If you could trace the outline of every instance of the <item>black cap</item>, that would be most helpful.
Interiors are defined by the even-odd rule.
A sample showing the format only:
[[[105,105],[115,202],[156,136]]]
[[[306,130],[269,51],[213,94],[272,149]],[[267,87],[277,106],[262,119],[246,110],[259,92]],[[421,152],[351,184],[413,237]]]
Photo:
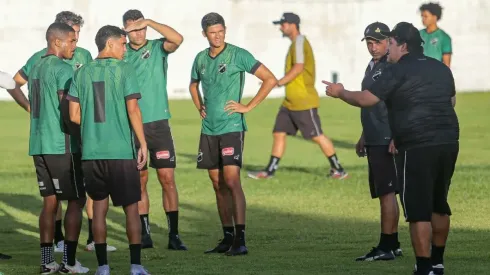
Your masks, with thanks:
[[[382,34],[388,37],[392,37],[396,39],[398,41],[403,43],[407,43],[420,44],[424,42],[420,35],[420,33],[418,29],[410,23],[406,22],[401,22],[397,24],[396,24],[392,31],[386,32],[382,32]]]
[[[300,23],[300,17],[296,14],[288,12],[285,13],[284,12],[280,20],[276,21],[273,21],[273,24],[277,24],[288,23],[299,25]]]
[[[368,38],[371,38],[379,41],[380,40],[386,39],[386,36],[381,33],[385,32],[384,33],[390,32],[390,31],[389,27],[385,24],[380,22],[375,22],[367,26],[364,32],[364,36],[362,40],[360,41],[363,41]]]

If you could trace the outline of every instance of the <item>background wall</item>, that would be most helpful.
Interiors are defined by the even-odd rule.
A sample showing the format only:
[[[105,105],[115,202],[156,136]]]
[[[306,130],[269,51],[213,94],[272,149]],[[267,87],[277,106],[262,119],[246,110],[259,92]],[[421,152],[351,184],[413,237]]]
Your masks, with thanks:
[[[45,47],[44,37],[47,26],[54,21],[55,16],[59,11],[68,10],[81,14],[85,20],[85,25],[82,29],[79,46],[89,49],[93,56],[98,55],[94,40],[97,30],[102,26],[108,24],[122,26],[122,13],[131,8],[140,9],[146,17],[170,25],[183,34],[185,41],[179,50],[169,58],[168,89],[171,98],[189,98],[188,87],[192,62],[197,52],[208,46],[201,34],[200,21],[205,13],[215,11],[224,16],[228,28],[227,41],[247,49],[272,70],[278,78],[282,77],[286,51],[290,43],[271,22],[280,18],[282,12],[291,11],[299,14],[302,20],[301,30],[311,42],[317,62],[317,89],[323,94],[322,79],[331,79],[332,72],[337,72],[340,80],[349,89],[359,89],[364,70],[370,58],[364,43],[360,41],[366,26],[375,21],[382,21],[392,28],[398,21],[407,21],[422,29],[418,7],[424,1],[406,0],[207,0],[141,0],[137,1],[123,0],[1,0],[0,16],[3,20],[0,30],[0,69],[14,74],[35,51]],[[490,0],[440,0],[444,10],[440,26],[451,35],[453,42],[453,53],[452,69],[455,76],[458,91],[490,90],[490,69],[488,65],[490,58],[490,21],[487,17],[490,13]],[[245,95],[255,95],[260,83],[254,76],[247,76]],[[283,96],[283,89],[275,89],[271,96]],[[11,99],[7,92],[0,90],[0,99]],[[149,31],[150,38],[158,37],[154,31]]]

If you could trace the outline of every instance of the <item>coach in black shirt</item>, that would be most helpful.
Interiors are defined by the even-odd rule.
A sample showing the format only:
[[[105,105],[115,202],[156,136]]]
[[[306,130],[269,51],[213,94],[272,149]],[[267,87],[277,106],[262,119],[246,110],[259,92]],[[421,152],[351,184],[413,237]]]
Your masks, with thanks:
[[[398,230],[399,212],[398,203],[396,198],[397,188],[397,177],[396,166],[394,156],[395,151],[388,119],[388,112],[385,103],[381,101],[371,107],[361,108],[361,119],[363,131],[357,144],[356,149],[358,156],[363,157],[367,154],[369,173],[369,185],[372,198],[379,198],[381,211],[381,232],[379,244],[368,253],[360,257],[356,258],[356,261],[366,261],[393,260],[402,254],[398,240]],[[372,57],[366,69],[364,78],[362,82],[362,90],[368,90],[383,73],[390,63],[387,62],[388,50],[388,38],[380,33],[390,31],[388,26],[379,22],[375,22],[366,27],[362,41],[366,41],[367,48]]]
[[[422,40],[418,31],[412,24],[401,22],[390,32],[382,33],[390,38],[388,61],[395,64],[386,69],[377,81],[368,89],[361,92],[352,92],[345,90],[342,84],[334,84],[324,81],[327,86],[327,95],[340,98],[351,105],[363,107],[373,106],[380,101],[385,101],[388,111],[390,126],[396,146],[403,160],[399,172],[402,178],[400,193],[406,221],[410,223],[410,231],[417,262],[415,274],[444,274],[443,258],[444,250],[449,228],[449,218],[451,211],[447,201],[448,192],[459,150],[459,123],[454,109],[455,99],[455,83],[450,69],[442,63],[432,58],[423,55]],[[432,255],[431,252],[431,232],[432,234]]]

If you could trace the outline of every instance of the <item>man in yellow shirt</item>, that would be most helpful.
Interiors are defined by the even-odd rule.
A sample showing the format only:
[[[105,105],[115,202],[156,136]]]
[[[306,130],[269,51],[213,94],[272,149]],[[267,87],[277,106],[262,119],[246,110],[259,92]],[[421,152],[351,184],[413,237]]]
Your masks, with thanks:
[[[272,22],[276,25],[280,25],[280,29],[284,37],[288,37],[292,42],[287,54],[285,69],[285,76],[277,82],[279,87],[285,86],[286,91],[286,95],[282,105],[276,118],[273,134],[273,146],[269,164],[263,171],[252,171],[248,173],[248,176],[255,179],[260,179],[269,178],[273,176],[278,167],[279,162],[285,151],[287,135],[296,135],[297,131],[301,131],[302,135],[305,139],[312,140],[319,145],[324,154],[329,160],[331,166],[330,173],[331,177],[339,179],[345,179],[348,175],[339,162],[333,144],[330,139],[323,134],[320,119],[318,115],[319,99],[318,93],[314,86],[315,80],[315,62],[313,52],[310,44],[306,38],[299,31],[300,20],[299,16],[293,13],[284,13],[281,20]]]

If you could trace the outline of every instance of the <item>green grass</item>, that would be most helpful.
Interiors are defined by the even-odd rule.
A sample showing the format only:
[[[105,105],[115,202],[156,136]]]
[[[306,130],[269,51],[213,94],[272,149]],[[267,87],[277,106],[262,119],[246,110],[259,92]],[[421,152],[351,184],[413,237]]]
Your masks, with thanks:
[[[370,199],[367,182],[366,160],[357,158],[353,149],[360,133],[359,110],[333,99],[322,99],[320,113],[324,132],[333,139],[340,159],[351,175],[347,181],[327,180],[328,162],[315,145],[298,138],[288,138],[288,147],[275,178],[265,181],[255,181],[241,176],[247,199],[247,238],[250,255],[243,257],[230,258],[216,255],[204,255],[202,251],[213,246],[222,233],[216,209],[214,193],[205,171],[194,169],[200,126],[198,115],[190,101],[171,101],[173,117],[171,121],[178,157],[176,177],[180,198],[180,235],[191,251],[173,252],[166,250],[167,230],[166,219],[161,204],[161,189],[152,171],[150,180],[151,222],[155,249],[142,251],[143,264],[154,274],[274,274],[411,274],[414,262],[406,223],[400,218],[400,236],[405,257],[390,262],[358,263],[352,261],[376,244],[379,236],[379,202]],[[461,127],[461,150],[449,198],[453,212],[452,229],[446,251],[446,268],[448,274],[487,274],[490,269],[490,188],[487,180],[490,175],[490,155],[488,107],[490,93],[458,94],[457,110]],[[11,254],[14,259],[0,262],[0,272],[7,274],[37,274],[39,262],[38,217],[41,206],[32,160],[27,154],[29,125],[27,114],[13,103],[0,101],[0,252]],[[280,100],[272,99],[266,101],[246,117],[250,128],[245,140],[245,169],[262,168],[268,161],[272,142],[271,131]],[[120,208],[111,208],[108,217],[109,243],[119,250],[108,255],[114,274],[127,274],[129,257],[124,230],[124,214]],[[76,258],[95,272],[96,264],[95,254],[85,252],[80,244]],[[87,223],[85,219],[79,243],[84,244],[87,237]],[[61,254],[56,254],[57,261],[61,262]]]

